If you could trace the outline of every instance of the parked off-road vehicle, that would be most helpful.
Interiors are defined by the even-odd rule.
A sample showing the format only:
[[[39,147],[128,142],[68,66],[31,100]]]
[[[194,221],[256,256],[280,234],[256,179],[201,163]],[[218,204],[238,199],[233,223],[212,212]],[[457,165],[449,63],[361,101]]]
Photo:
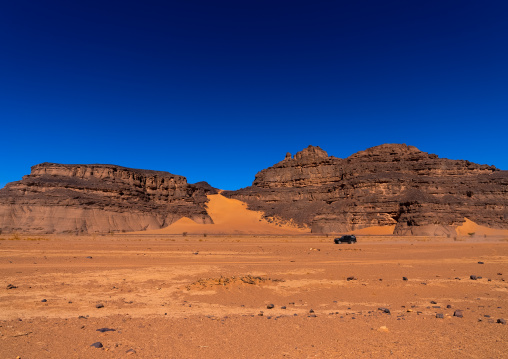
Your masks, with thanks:
[[[335,238],[334,241],[335,244],[343,243],[347,243],[351,244],[352,243],[356,243],[357,241],[356,237],[353,235],[345,235],[339,238]]]

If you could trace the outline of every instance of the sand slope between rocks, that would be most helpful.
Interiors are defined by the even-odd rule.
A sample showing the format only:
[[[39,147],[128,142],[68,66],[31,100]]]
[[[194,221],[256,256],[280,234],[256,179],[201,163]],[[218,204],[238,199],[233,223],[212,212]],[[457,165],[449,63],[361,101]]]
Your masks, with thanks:
[[[151,234],[180,234],[184,232],[191,234],[295,234],[309,233],[310,229],[303,229],[293,225],[270,223],[264,219],[262,212],[252,211],[247,209],[247,204],[238,200],[226,198],[222,195],[218,194],[208,196],[207,210],[214,223],[212,224],[199,224],[188,218],[184,217],[167,227],[157,230],[142,231],[138,233]]]
[[[456,228],[457,234],[461,236],[470,236],[474,237],[481,236],[508,236],[508,230],[500,229],[490,228],[486,226],[479,225],[465,217],[465,222],[460,226]]]

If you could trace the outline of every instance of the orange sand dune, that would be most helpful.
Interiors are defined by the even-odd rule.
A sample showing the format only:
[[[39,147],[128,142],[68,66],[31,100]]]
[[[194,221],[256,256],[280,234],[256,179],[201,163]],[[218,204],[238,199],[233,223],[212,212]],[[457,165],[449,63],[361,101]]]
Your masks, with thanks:
[[[508,236],[508,230],[490,228],[486,226],[479,225],[472,221],[467,218],[464,218],[466,222],[456,228],[457,234],[462,236],[471,235],[473,232],[475,237],[479,235],[482,236]]]
[[[295,226],[275,224],[267,222],[263,217],[263,212],[252,211],[247,209],[247,204],[238,200],[227,198],[219,194],[208,196],[207,211],[215,224],[199,224],[188,218],[184,217],[167,227],[161,229],[144,231],[137,233],[154,234],[180,234],[184,232],[191,234],[291,234],[311,233],[309,229],[302,229]]]

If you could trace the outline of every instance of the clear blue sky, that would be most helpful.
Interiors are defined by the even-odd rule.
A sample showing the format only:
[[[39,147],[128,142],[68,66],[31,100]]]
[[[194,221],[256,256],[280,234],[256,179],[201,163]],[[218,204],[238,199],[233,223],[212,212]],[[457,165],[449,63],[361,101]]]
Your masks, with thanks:
[[[339,158],[353,153],[382,143],[405,143],[446,158],[463,159],[508,169],[508,0],[371,1],[207,1],[67,1],[16,0],[0,4],[0,187],[29,173],[31,166],[43,162],[72,163],[106,163],[138,168],[161,170],[185,176],[192,183],[203,180],[220,189],[235,189],[251,185],[255,173],[312,144]]]

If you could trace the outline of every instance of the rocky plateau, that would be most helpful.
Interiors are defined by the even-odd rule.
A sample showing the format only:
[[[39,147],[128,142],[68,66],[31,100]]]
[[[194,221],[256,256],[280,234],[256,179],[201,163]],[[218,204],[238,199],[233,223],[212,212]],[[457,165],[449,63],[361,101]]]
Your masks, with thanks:
[[[0,192],[0,228],[3,232],[36,233],[74,233],[78,234],[137,231],[162,228],[183,217],[188,217],[199,223],[213,223],[205,210],[206,196],[217,192],[206,183],[188,184],[185,177],[157,171],[132,169],[118,166],[97,164],[91,165],[68,165],[49,163],[43,163],[32,167],[31,174],[26,176],[20,181],[7,184]]]
[[[456,228],[467,218],[476,223],[493,228],[508,229],[508,173],[493,166],[476,164],[465,160],[444,159],[403,144],[384,144],[354,154],[344,159],[330,156],[319,147],[310,146],[292,156],[289,152],[283,161],[257,173],[252,186],[235,191],[222,191],[224,196],[246,202],[249,209],[263,212],[266,220],[290,223],[309,228],[314,233],[332,233],[347,232],[373,226],[394,226],[394,235],[425,235],[454,236]],[[111,165],[70,165],[43,163],[33,167],[30,174],[0,190],[0,228],[3,233],[97,233],[137,231],[164,228],[183,217],[188,217],[198,223],[214,223],[206,211],[207,195],[219,192],[205,182],[190,185],[184,177],[164,172],[133,169]]]
[[[354,154],[344,159],[330,156],[319,147],[310,146],[293,156],[288,153],[284,160],[258,173],[252,186],[235,191],[223,192],[225,196],[247,202],[250,209],[264,211],[266,218],[274,218],[280,221],[292,221],[302,226],[309,226],[314,233],[346,232],[372,226],[395,225],[394,234],[403,235],[455,235],[455,228],[463,223],[465,217],[479,224],[502,229],[508,229],[508,171],[502,171],[493,166],[475,164],[468,161],[444,159],[403,144],[384,144]]]

